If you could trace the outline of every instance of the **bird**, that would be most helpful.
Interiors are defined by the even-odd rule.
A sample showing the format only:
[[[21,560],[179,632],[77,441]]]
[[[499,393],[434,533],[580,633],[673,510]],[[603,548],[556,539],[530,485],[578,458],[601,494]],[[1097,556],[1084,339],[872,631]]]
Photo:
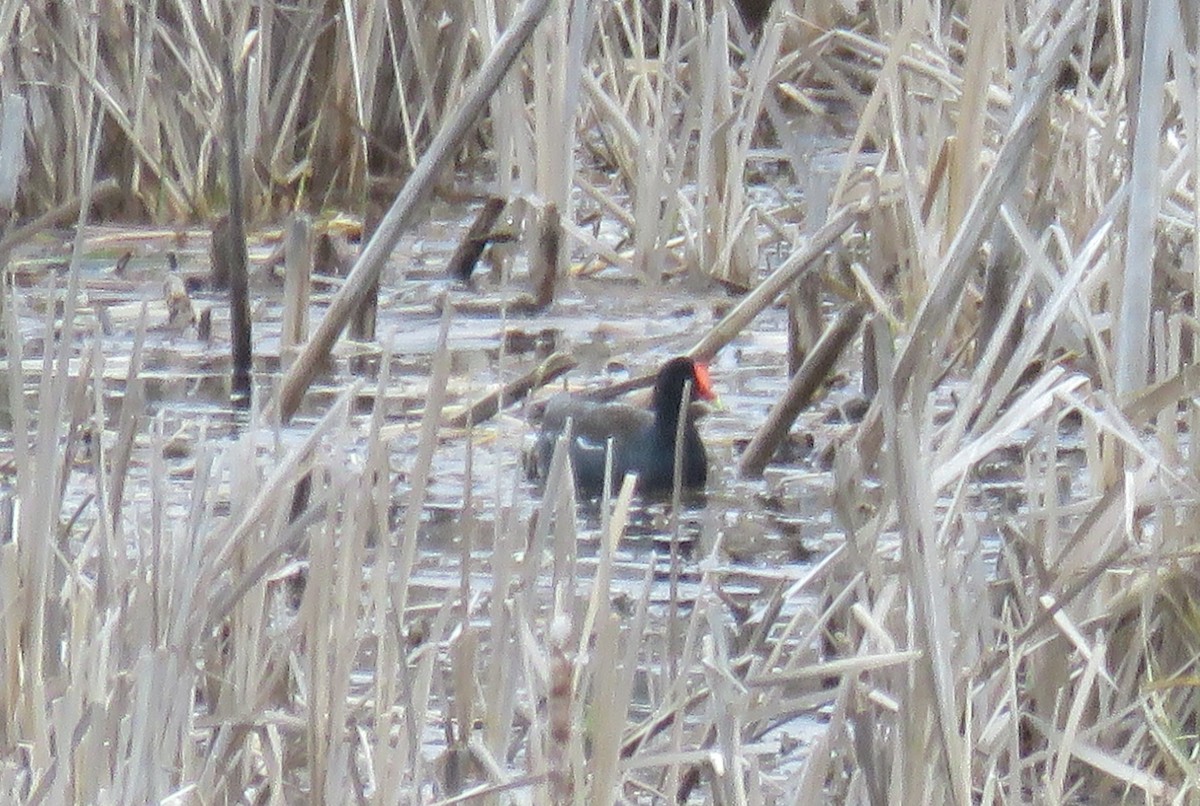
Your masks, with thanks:
[[[612,484],[619,487],[626,473],[633,472],[638,474],[637,491],[644,496],[662,495],[673,490],[676,437],[685,385],[691,381],[691,397],[684,411],[681,482],[684,489],[702,489],[707,481],[708,468],[707,453],[695,423],[691,401],[716,399],[706,366],[684,355],[667,361],[657,373],[650,410],[619,403],[596,403],[566,393],[557,395],[547,402],[541,428],[534,451],[534,471],[543,481],[547,476],[556,441],[570,421],[571,433],[569,452],[577,493],[585,497],[597,497],[604,491],[606,454],[610,443],[612,452]]]

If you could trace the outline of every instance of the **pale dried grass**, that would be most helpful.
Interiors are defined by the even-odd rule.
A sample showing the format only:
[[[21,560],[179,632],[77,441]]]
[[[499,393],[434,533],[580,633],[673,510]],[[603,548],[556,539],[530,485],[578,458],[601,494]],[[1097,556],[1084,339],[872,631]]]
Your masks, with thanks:
[[[558,203],[568,222],[576,184],[626,230],[631,252],[567,228],[581,248],[654,280],[682,265],[738,280],[773,239],[800,253],[824,212],[782,201],[761,243],[741,171],[771,104],[856,122],[830,208],[833,216],[874,197],[868,233],[842,254],[871,306],[881,394],[836,461],[834,502],[847,542],[812,567],[793,569],[735,625],[723,605],[720,564],[709,558],[676,625],[652,604],[653,561],[629,613],[614,612],[608,586],[613,549],[626,527],[628,488],[609,504],[595,577],[582,579],[570,483],[558,456],[535,524],[510,505],[495,512],[488,589],[473,587],[466,525],[460,590],[438,602],[419,602],[412,582],[425,481],[438,441],[449,366],[444,345],[436,357],[399,528],[388,529],[389,447],[381,404],[362,435],[347,413],[355,387],[292,448],[259,415],[232,444],[199,448],[188,505],[170,500],[161,469],[162,426],[140,414],[137,359],[130,361],[124,411],[106,432],[99,350],[71,373],[73,285],[61,320],[49,313],[35,410],[26,401],[24,373],[8,372],[16,473],[9,538],[0,543],[0,791],[13,802],[345,802],[658,800],[696,792],[720,802],[982,803],[1107,801],[1188,802],[1197,797],[1196,451],[1198,374],[1189,368],[1200,339],[1178,266],[1195,271],[1196,53],[1176,25],[1158,25],[1147,52],[1172,55],[1170,73],[1127,63],[1112,3],[1106,35],[1094,6],[979,2],[963,12],[879,1],[847,20],[839,3],[784,3],[755,47],[740,55],[725,46],[737,21],[726,8],[647,23],[642,4],[557,5],[525,63],[493,100],[489,145],[513,194]],[[379,159],[411,168],[500,28],[493,4],[480,1],[442,26],[436,5],[348,6],[350,17],[324,20],[319,7],[271,7],[260,20],[220,7],[229,41],[243,43],[255,204],[269,211],[283,194],[325,201],[364,194],[373,143],[399,131],[402,149]],[[94,154],[157,215],[204,215],[220,192],[213,168],[220,92],[194,4],[50,21],[41,4],[0,4],[11,44],[0,86],[25,93],[34,132],[21,204],[28,213],[87,189]],[[986,507],[980,493],[981,462],[1016,443],[1023,501],[1009,512]],[[794,768],[776,767],[778,726],[803,715],[827,725]],[[64,497],[83,428],[97,433],[88,503]],[[575,137],[609,166],[607,186],[576,176]],[[1001,256],[993,316],[978,254],[986,239]],[[24,354],[12,307],[4,305],[10,367]],[[292,489],[311,473],[310,506],[290,523]],[[1064,444],[1078,442],[1084,465],[1064,465]],[[1055,84],[1064,61],[1075,70],[1073,90]],[[774,141],[800,161],[804,150],[775,130]],[[131,456],[149,465],[146,477],[128,475]],[[516,498],[497,480],[497,502]]]

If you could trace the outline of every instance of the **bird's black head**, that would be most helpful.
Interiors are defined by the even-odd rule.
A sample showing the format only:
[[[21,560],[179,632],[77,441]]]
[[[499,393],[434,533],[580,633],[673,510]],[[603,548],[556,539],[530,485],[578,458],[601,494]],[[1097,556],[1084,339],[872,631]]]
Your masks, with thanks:
[[[679,410],[685,384],[691,380],[691,400],[703,399],[712,400],[716,398],[705,365],[685,356],[672,359],[662,366],[657,376],[654,393],[653,407],[657,410],[664,413],[676,414]]]

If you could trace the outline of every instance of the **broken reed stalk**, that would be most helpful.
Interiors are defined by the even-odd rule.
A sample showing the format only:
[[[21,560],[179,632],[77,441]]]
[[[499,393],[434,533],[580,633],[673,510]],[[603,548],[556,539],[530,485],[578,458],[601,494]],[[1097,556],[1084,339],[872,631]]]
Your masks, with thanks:
[[[762,426],[758,429],[742,456],[739,471],[743,478],[758,478],[802,409],[806,406],[852,340],[865,314],[865,308],[856,304],[843,311],[824,333],[793,377],[784,395],[772,408]]]
[[[538,213],[536,226],[537,232],[530,261],[530,273],[535,285],[536,306],[539,310],[548,307],[554,300],[556,284],[560,270],[559,264],[562,229],[558,205],[552,202],[545,205]]]
[[[118,421],[118,437],[111,454],[112,467],[110,479],[111,483],[107,500],[114,529],[120,516],[128,470],[139,423],[144,411],[144,385],[140,375],[142,355],[145,343],[148,317],[148,305],[143,302],[128,368]]]
[[[578,578],[578,527],[574,518],[565,516],[574,502],[573,495],[564,496],[560,506],[559,514],[552,523],[553,531],[550,553],[551,566],[550,587],[555,596],[555,612],[561,611],[563,597],[569,596],[573,598]]]
[[[229,289],[231,275],[230,254],[230,219],[228,214],[222,214],[214,220],[211,227],[209,252],[210,264],[209,280],[214,291],[225,291]]]
[[[414,564],[425,495],[432,468],[433,454],[437,446],[440,421],[447,394],[447,386],[451,369],[451,355],[448,343],[450,325],[453,317],[453,307],[447,304],[444,308],[439,328],[437,347],[433,357],[431,374],[419,434],[419,441],[410,476],[410,484],[401,534],[402,539],[393,588],[393,604],[395,611],[403,616],[409,593],[409,581]]]
[[[378,277],[364,295],[361,303],[350,318],[349,322],[348,335],[351,340],[369,342],[375,339],[376,331],[380,282]],[[354,371],[360,371],[362,366],[361,355],[352,360],[351,365]]]
[[[930,480],[929,453],[922,451],[920,431],[928,398],[909,378],[890,371],[890,383],[918,391],[911,404],[900,389],[885,389],[880,401],[885,438],[889,447],[881,463],[884,477],[894,480],[887,493],[896,506],[904,578],[911,601],[909,613],[916,626],[912,642],[923,652],[911,672],[916,684],[907,692],[903,717],[909,730],[931,735],[930,759],[925,762],[937,772],[930,790],[921,793],[920,800],[962,804],[970,803],[964,755],[967,751],[965,738],[958,729],[961,700],[954,685],[956,674],[950,657],[955,641],[951,628],[948,597],[952,580],[947,577],[950,564],[939,549],[934,517],[938,494]],[[911,789],[902,800],[914,797]]]
[[[550,803],[570,803],[575,789],[571,762],[570,745],[572,738],[578,731],[572,731],[572,719],[576,692],[573,683],[576,677],[576,666],[563,650],[569,623],[565,615],[557,615],[548,632],[549,645],[547,708],[548,737],[547,756],[548,780],[550,791]]]
[[[680,515],[683,485],[682,471],[684,448],[684,436],[688,423],[688,416],[694,386],[689,378],[684,384],[677,414],[672,460],[673,467],[670,521],[670,544],[669,589],[666,634],[666,653],[668,660],[668,680],[676,680],[678,675],[677,656],[679,598],[679,582],[682,571],[680,546],[681,536],[681,522]]]
[[[701,362],[708,362],[728,343],[738,336],[742,330],[784,290],[789,281],[804,276],[815,260],[822,256],[829,243],[822,245],[814,244],[790,258],[732,309],[698,342],[686,354]],[[627,393],[652,386],[657,376],[657,370],[595,389],[577,392],[580,398],[600,402],[612,400]],[[841,230],[828,232],[830,242],[838,237],[853,220],[853,216],[837,223]],[[816,235],[823,238],[827,235],[824,228]]]
[[[687,353],[690,357],[703,361],[711,360],[725,345],[738,336],[745,327],[795,281],[806,273],[834,242],[838,240],[868,209],[865,201],[844,205],[814,234],[805,247],[796,251],[732,309],[698,342]]]
[[[606,529],[602,534],[603,543],[583,629],[580,633],[580,656],[594,646],[606,654],[590,653],[592,657],[613,658],[613,663],[589,664],[590,678],[588,687],[592,707],[587,711],[595,724],[590,732],[591,752],[588,758],[588,769],[591,774],[591,803],[612,803],[621,779],[620,768],[622,745],[635,679],[640,668],[639,653],[643,645],[656,566],[652,557],[643,575],[641,591],[634,616],[624,624],[625,650],[621,652],[617,644],[621,622],[612,612],[611,578],[618,545],[627,528],[635,485],[634,479],[627,475],[618,494]]]
[[[531,392],[549,384],[577,366],[577,361],[568,354],[560,352],[551,355],[535,368],[507,384],[503,388],[492,391],[446,422],[448,426],[462,428],[484,422],[497,414],[502,400],[507,405],[522,399]]]
[[[314,258],[311,219],[303,213],[295,213],[286,227],[285,268],[281,330],[281,347],[285,353],[305,342],[308,334],[308,314]]]
[[[460,145],[549,6],[549,0],[526,0],[473,80],[463,99],[449,120],[441,128],[355,263],[344,285],[332,302],[313,336],[282,381],[278,400],[279,414],[283,422],[290,421],[313,378],[327,357],[350,316],[373,286],[377,284],[385,263],[412,217],[431,191],[443,168]]]
[[[457,730],[451,738],[449,751],[465,751],[474,726],[474,672],[480,632],[472,623],[471,613],[472,591],[471,578],[472,562],[478,521],[473,493],[474,479],[475,432],[471,430],[467,433],[464,448],[464,462],[460,522],[463,527],[459,535],[459,576],[458,605],[459,635],[454,654],[454,684],[455,698],[453,712]],[[381,463],[381,469],[387,473],[386,456]],[[391,485],[384,485],[384,495],[387,489]],[[381,426],[384,418],[378,417]]]
[[[348,331],[350,339],[358,341],[374,341],[376,334],[381,275],[377,275],[375,279],[363,296],[359,305],[350,318]],[[363,241],[369,241],[378,227],[382,211],[378,205],[369,203],[363,226],[362,235]],[[351,359],[351,371],[357,373],[367,371],[368,357],[362,354]]]
[[[493,229],[507,203],[503,198],[492,196],[487,199],[455,250],[447,264],[447,274],[466,284],[470,283],[474,269],[484,250],[490,241]]]
[[[1157,224],[1162,203],[1160,157],[1162,150],[1161,126],[1167,95],[1167,51],[1176,34],[1174,23],[1178,18],[1168,3],[1150,3],[1146,5],[1144,34],[1133,38],[1133,60],[1138,63],[1136,75],[1131,81],[1131,104],[1137,104],[1130,121],[1132,131],[1130,154],[1130,194],[1139,202],[1129,204],[1127,212],[1127,233],[1120,285],[1120,300],[1115,330],[1114,373],[1118,398],[1128,398],[1147,383],[1150,358],[1150,327]]]
[[[232,380],[231,400],[235,408],[248,408],[251,402],[252,382],[252,343],[243,188],[244,184],[241,161],[242,140],[239,122],[241,106],[233,66],[232,44],[228,45],[221,57],[221,72],[224,91],[226,150],[230,202],[227,239],[224,246],[229,269],[231,324]]]
[[[577,391],[572,393],[582,399],[598,402],[610,401],[634,391],[651,387],[656,381],[658,370],[653,371],[594,389]]]

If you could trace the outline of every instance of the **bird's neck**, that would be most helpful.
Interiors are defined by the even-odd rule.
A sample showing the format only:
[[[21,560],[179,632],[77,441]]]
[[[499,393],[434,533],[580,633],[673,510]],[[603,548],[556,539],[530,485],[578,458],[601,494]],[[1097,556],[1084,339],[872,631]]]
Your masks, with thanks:
[[[678,405],[657,407],[655,411],[656,425],[659,434],[666,438],[668,442],[673,444],[678,427],[680,413]]]

